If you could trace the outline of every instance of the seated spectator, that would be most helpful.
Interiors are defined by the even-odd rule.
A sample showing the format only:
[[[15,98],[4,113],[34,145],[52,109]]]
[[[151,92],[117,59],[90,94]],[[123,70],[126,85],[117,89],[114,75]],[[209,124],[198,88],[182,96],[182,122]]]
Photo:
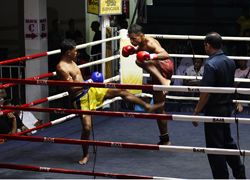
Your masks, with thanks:
[[[7,96],[7,94],[4,88],[2,89],[0,89],[0,105],[3,105],[4,101],[4,98],[8,97]],[[1,83],[0,83],[1,86],[3,84]]]
[[[182,58],[180,62],[180,64],[176,70],[176,73],[174,74],[179,75],[184,75],[184,73],[187,67],[191,66],[192,64],[193,66],[193,62],[192,58]],[[184,85],[183,84],[183,79],[174,79],[174,81],[173,85],[178,86]]]
[[[184,73],[185,76],[202,76],[204,72],[203,59],[197,58],[195,58],[194,61],[194,65],[191,66],[186,69]],[[194,79],[183,79],[183,85],[190,86],[199,86],[201,81],[202,80]],[[193,93],[188,93],[192,96],[198,97],[200,94],[201,93],[197,93],[191,92]]]
[[[25,131],[29,129],[23,124],[18,115],[17,115],[12,112],[11,112],[1,116],[0,117],[0,134],[5,134],[12,135],[17,134],[17,129],[20,129],[21,131]],[[11,102],[6,100],[3,105],[12,105]],[[30,132],[26,134],[28,135],[32,134]]]
[[[193,59],[191,58],[182,58],[180,62],[180,66],[184,66],[188,67],[192,65],[193,65]]]
[[[66,33],[66,38],[69,39],[75,40],[77,36],[82,36],[81,30],[80,32],[75,26],[75,21],[74,19],[70,19],[68,24],[69,28],[69,29]]]
[[[185,70],[184,75],[189,76],[202,76],[204,71],[203,60],[204,59],[195,58],[194,61],[194,65],[192,65]],[[183,81],[183,85],[192,86],[199,86],[201,81],[202,80],[194,79],[184,79]]]
[[[38,120],[31,112],[27,111],[23,111],[17,110],[14,114],[18,115],[23,124],[29,129],[32,129],[36,127],[41,125],[42,124],[42,120]],[[11,101],[11,105],[15,106],[19,106],[18,102],[17,102],[13,100]],[[38,131],[40,130],[35,130],[31,132],[33,134],[37,132]],[[18,132],[20,132],[19,129]]]
[[[179,66],[176,71],[176,75],[184,75],[185,69],[186,71],[187,66]],[[175,86],[179,86],[183,85],[183,79],[181,79],[177,78],[179,79],[174,79],[174,81],[173,85]]]
[[[235,78],[246,78],[250,79],[250,67],[247,66],[247,60],[238,60],[239,67],[240,68],[236,69],[235,74]],[[244,88],[248,88],[250,87],[250,83],[242,82],[235,82],[235,87],[238,88],[236,87]],[[250,96],[249,95],[239,94],[238,95],[237,99],[244,100],[250,100]],[[243,109],[243,107],[241,103],[237,103],[237,109],[240,113]]]
[[[40,120],[36,119],[34,115],[30,112],[26,111],[18,111],[17,114],[22,121],[24,125],[28,127],[30,129],[37,127],[41,125],[42,125],[42,120]],[[40,130],[35,130],[31,132],[33,133],[32,134],[36,133],[36,132]]]

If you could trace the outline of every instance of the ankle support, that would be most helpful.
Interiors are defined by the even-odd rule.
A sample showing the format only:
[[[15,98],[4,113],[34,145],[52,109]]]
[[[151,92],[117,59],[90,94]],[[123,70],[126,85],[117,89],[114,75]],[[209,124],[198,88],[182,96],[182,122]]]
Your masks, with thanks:
[[[165,142],[169,142],[169,138],[168,133],[164,134],[159,136],[160,142],[156,143],[159,145],[163,145]]]

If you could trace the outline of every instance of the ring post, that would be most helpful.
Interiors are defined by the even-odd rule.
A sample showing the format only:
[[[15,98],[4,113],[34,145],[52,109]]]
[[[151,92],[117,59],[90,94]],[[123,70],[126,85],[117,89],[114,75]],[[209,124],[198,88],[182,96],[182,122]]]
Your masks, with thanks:
[[[132,45],[127,35],[128,35],[128,33],[126,29],[121,29],[120,32],[121,37],[120,44],[120,66],[121,80],[121,84],[127,84],[142,85],[142,83],[143,73],[142,68],[138,67],[135,63],[136,58],[136,54],[131,55],[128,57],[123,57],[122,54],[122,48],[127,45]],[[130,92],[134,94],[136,93],[140,93],[143,91],[141,90],[129,90]]]

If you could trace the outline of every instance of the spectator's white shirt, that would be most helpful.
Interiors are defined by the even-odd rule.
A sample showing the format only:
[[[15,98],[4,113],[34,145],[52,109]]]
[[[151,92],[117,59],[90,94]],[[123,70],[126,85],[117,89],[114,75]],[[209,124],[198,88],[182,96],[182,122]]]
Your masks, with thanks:
[[[184,75],[185,69],[186,71],[187,66],[183,66],[181,65],[177,68],[176,73],[176,75]],[[174,84],[172,84],[176,86],[183,85],[183,79],[174,79]]]
[[[203,76],[204,70],[204,66],[201,66],[201,67],[198,73],[196,75],[196,72],[194,68],[194,65],[191,65],[193,66],[189,66],[188,69],[187,67],[184,73],[184,75],[189,76]],[[197,80],[193,79],[195,80],[190,80],[190,82],[196,82],[200,80]]]
[[[24,125],[29,129],[35,128],[36,127],[35,124],[38,120],[37,120],[31,112],[25,111],[21,111],[20,115],[19,116]],[[33,133],[32,134],[36,133],[37,131],[35,130],[31,132]]]
[[[248,67],[244,70],[242,70],[239,68],[235,70],[235,78],[245,78],[245,76],[246,76],[248,72],[250,67]],[[250,80],[250,74],[249,72],[248,77]]]
[[[250,60],[248,60],[246,65],[249,67],[250,67]]]

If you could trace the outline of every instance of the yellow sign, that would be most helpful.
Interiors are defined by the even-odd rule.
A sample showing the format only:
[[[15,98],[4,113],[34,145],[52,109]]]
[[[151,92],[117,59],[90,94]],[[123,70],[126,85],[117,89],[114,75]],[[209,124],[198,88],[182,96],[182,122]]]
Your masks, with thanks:
[[[87,0],[87,3],[88,13],[90,13],[94,14],[99,15],[99,0]]]
[[[100,7],[99,6],[100,10],[99,13],[100,17],[102,15],[106,15],[121,14],[122,12],[122,0],[100,0],[100,5],[99,3]]]

